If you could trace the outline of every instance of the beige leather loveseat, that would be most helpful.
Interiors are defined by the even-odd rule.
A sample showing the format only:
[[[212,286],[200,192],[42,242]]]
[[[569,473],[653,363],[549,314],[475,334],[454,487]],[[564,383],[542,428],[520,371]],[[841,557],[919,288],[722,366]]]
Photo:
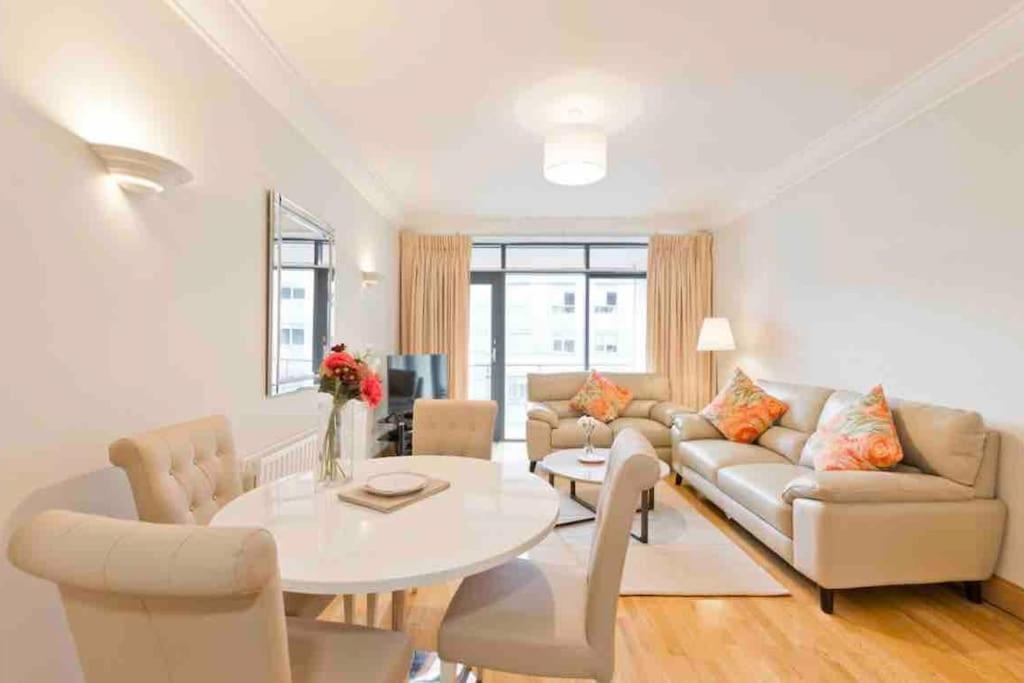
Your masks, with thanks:
[[[812,463],[801,457],[804,444],[817,427],[857,397],[856,393],[812,386],[760,381],[765,391],[788,404],[788,411],[752,445],[729,442],[699,414],[678,415],[673,430],[672,466],[680,479],[697,489],[733,519],[820,586],[822,610],[831,613],[834,589],[884,585],[964,581],[969,599],[981,601],[980,582],[992,576],[1005,529],[1005,503],[995,498],[999,434],[985,429],[978,413],[895,399],[889,399],[904,453],[903,463],[893,472],[815,472]]]
[[[585,436],[577,421],[581,414],[571,409],[568,404],[582,386],[589,375],[585,372],[528,374],[527,448],[532,470],[536,463],[554,450],[583,447]],[[625,428],[632,427],[645,436],[663,460],[670,462],[671,446],[671,425],[676,414],[684,412],[683,408],[669,402],[670,391],[667,377],[649,373],[602,373],[604,377],[633,393],[633,399],[625,408],[621,416],[607,424],[599,424],[593,435],[593,444],[598,447],[610,447],[615,436]]]

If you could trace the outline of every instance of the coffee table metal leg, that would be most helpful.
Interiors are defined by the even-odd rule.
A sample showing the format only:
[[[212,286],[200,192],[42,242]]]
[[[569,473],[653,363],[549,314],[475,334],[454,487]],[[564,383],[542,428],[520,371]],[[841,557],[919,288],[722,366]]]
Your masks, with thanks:
[[[635,534],[631,532],[632,536],[641,542],[647,544],[649,537],[649,512],[653,505],[653,489],[649,489],[641,492],[641,506],[640,510],[641,520],[641,527],[640,534]]]
[[[570,480],[570,496],[574,498],[576,497],[576,483],[574,480]]]
[[[554,486],[555,482],[555,477],[553,473],[549,473],[548,477],[549,481],[550,486]]]

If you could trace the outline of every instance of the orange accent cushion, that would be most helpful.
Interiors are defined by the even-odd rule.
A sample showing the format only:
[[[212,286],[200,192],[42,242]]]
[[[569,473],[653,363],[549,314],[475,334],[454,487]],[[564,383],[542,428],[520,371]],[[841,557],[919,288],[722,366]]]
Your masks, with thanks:
[[[619,387],[601,375],[596,370],[591,370],[590,374],[580,389],[569,403],[570,408],[595,418],[606,423],[616,418],[633,398],[632,392],[627,389]]]
[[[813,457],[814,466],[816,471],[841,470],[875,470],[889,468],[902,461],[903,453],[891,412],[887,403],[882,387],[879,385],[834,416],[818,428],[804,447]]]
[[[768,394],[737,368],[731,380],[707,406],[699,413],[714,425],[728,440],[743,443],[752,443],[788,410],[788,405]]]

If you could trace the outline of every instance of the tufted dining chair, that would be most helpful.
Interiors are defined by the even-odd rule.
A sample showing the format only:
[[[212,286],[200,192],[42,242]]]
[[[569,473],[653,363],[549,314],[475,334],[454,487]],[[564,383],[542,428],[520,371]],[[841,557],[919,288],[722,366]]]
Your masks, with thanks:
[[[7,555],[14,567],[57,584],[86,683],[241,681],[248,683],[310,683],[350,681],[392,683],[406,680],[412,656],[411,642],[405,634],[305,619],[286,619],[283,611],[276,548],[272,535],[264,529],[153,524],[52,509],[36,516],[12,534]]]
[[[430,454],[437,455],[452,455],[490,460],[492,455],[494,427],[497,411],[497,403],[493,401],[471,400],[421,399],[415,401],[413,411],[412,455]]]
[[[241,464],[235,450],[230,424],[225,416],[216,415],[167,426],[117,440],[109,446],[109,461],[126,472],[139,518],[146,522],[165,524],[207,525],[219,509],[242,493]],[[285,609],[287,615],[317,617],[335,597],[285,593]]]
[[[616,613],[624,562],[637,503],[642,493],[655,486],[659,475],[658,457],[653,447],[639,432],[629,427],[620,432],[611,446],[607,473],[598,498],[594,538],[587,567],[536,562],[519,558],[463,580],[451,601],[438,632],[438,651],[442,661],[442,682],[454,681],[455,663],[539,677],[593,678],[603,683],[611,681],[614,671],[614,644]]]

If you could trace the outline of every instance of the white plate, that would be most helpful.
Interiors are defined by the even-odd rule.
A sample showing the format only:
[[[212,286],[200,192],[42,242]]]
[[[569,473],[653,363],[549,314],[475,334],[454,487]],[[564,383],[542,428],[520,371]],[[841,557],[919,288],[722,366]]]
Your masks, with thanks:
[[[410,472],[392,472],[378,474],[368,478],[363,487],[368,491],[376,495],[392,497],[410,494],[421,490],[428,484],[428,478],[421,474]]]
[[[591,455],[589,456],[584,454],[577,457],[580,462],[586,464],[602,464],[606,462],[608,456],[597,454]]]

